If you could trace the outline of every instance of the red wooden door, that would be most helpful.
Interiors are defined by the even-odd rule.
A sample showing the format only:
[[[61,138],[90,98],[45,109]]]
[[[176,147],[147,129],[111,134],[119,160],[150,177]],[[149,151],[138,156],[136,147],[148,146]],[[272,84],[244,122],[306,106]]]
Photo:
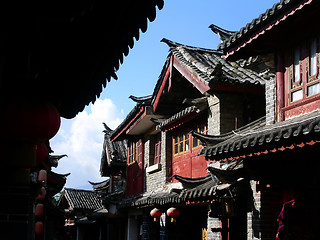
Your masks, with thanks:
[[[129,196],[133,196],[143,192],[144,190],[144,157],[143,150],[144,152],[142,140],[140,140],[135,143],[135,158],[133,162],[128,162],[127,171],[127,195]]]

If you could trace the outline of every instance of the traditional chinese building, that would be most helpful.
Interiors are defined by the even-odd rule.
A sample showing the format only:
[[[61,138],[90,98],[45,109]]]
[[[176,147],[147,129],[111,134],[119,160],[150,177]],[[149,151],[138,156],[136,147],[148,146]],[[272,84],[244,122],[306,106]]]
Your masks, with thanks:
[[[85,190],[65,188],[60,197],[58,205],[59,208],[64,210],[65,215],[64,234],[63,236],[66,237],[70,236],[74,239],[98,239],[96,240],[104,239],[104,237],[107,233],[107,230],[104,225],[105,223],[105,215],[107,214],[107,210],[103,207],[99,192]],[[100,219],[102,223],[99,221]]]
[[[266,72],[259,73],[245,68],[240,62],[232,63],[225,60],[221,51],[211,50],[184,45],[164,39],[163,40],[170,48],[170,52],[159,77],[152,95],[144,97],[131,97],[137,104],[118,127],[110,133],[104,146],[123,141],[127,142],[126,148],[127,156],[121,159],[126,161],[126,189],[125,193],[117,204],[117,211],[124,220],[126,231],[125,239],[200,239],[211,232],[212,224],[218,224],[219,219],[209,218],[208,214],[210,203],[216,199],[215,195],[217,191],[222,191],[229,186],[217,186],[218,182],[209,175],[205,158],[198,153],[202,148],[201,143],[191,135],[192,131],[204,134],[224,134],[234,129],[238,129],[254,120],[258,120],[265,115],[265,106],[264,89],[265,83],[269,77]],[[160,221],[154,222],[150,214],[151,209],[161,215]],[[104,166],[108,157],[103,157]],[[261,63],[258,59],[255,63]]]
[[[215,135],[207,136],[196,134],[205,146],[199,153],[211,162],[210,167],[211,172],[222,179],[227,177],[218,174],[224,169],[233,164],[241,163],[240,171],[229,171],[227,182],[231,183],[235,179],[230,177],[235,176],[247,183],[243,191],[249,193],[240,199],[235,198],[231,193],[227,196],[232,199],[234,210],[247,204],[246,215],[242,219],[248,223],[237,229],[233,228],[236,214],[224,219],[228,222],[222,226],[229,236],[222,239],[275,239],[277,234],[277,239],[319,239],[319,207],[316,199],[320,196],[318,171],[319,163],[316,159],[319,147],[319,95],[319,34],[317,30],[319,23],[317,19],[320,9],[320,1],[291,0],[279,2],[237,32],[225,38],[218,48],[224,52],[227,60],[238,61],[254,59],[258,56],[263,59],[275,76],[267,80],[265,89],[266,103],[266,121],[264,126],[254,127],[249,131],[231,132],[225,135]],[[227,195],[223,194],[221,199]]]

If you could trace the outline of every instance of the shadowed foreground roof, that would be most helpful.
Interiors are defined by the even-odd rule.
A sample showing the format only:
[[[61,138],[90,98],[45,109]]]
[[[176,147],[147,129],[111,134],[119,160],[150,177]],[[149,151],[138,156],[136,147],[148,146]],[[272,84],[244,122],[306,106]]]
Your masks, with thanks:
[[[111,78],[117,79],[116,73],[129,51],[134,45],[134,41],[139,39],[140,33],[147,31],[148,21],[153,21],[156,16],[156,9],[163,9],[164,0],[141,0],[137,1],[123,0],[113,1],[99,0],[69,1],[57,0],[55,1],[29,1],[23,2],[1,1],[0,6],[0,14],[1,30],[0,47],[2,59],[2,78],[1,99],[8,102],[17,96],[22,99],[41,100],[53,102],[57,107],[62,117],[73,118],[91,102],[95,101],[100,95],[103,89]]]

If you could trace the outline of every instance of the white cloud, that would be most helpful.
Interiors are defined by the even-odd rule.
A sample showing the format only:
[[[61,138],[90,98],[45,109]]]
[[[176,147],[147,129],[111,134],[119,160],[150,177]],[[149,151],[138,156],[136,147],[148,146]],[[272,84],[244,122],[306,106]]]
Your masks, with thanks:
[[[102,122],[106,123],[111,129],[115,129],[122,121],[123,117],[123,111],[117,108],[110,99],[98,100],[95,103],[86,108],[83,112],[79,113],[74,119],[70,120],[62,119],[62,125],[57,135],[50,141],[51,147],[56,155],[67,154],[68,158],[61,159],[57,169],[52,170],[59,173],[66,173],[70,172],[71,174],[67,179],[66,187],[76,188],[80,188],[88,185],[88,181],[98,182],[104,180],[100,176],[100,172],[99,172],[102,148],[104,136],[103,132],[104,128]]]

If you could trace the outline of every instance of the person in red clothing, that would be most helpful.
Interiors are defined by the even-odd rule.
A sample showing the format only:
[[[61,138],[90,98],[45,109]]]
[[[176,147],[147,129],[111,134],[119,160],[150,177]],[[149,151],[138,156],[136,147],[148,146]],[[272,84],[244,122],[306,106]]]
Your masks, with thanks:
[[[295,191],[295,195],[294,200],[289,201],[284,203],[281,211],[278,218],[279,227],[277,232],[276,239],[277,240],[319,240],[320,225],[319,220],[320,216],[318,199],[315,193],[318,191],[315,189],[306,188],[300,188]]]

